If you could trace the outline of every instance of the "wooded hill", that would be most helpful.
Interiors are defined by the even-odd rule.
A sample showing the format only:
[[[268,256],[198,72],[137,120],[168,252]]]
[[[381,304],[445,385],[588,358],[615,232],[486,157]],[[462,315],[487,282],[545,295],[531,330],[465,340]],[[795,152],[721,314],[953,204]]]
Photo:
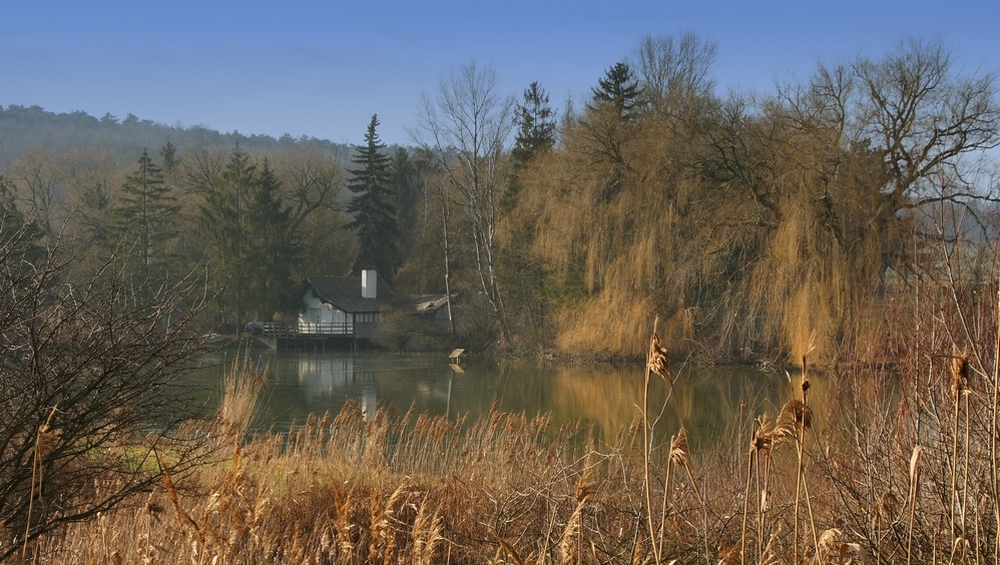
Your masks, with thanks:
[[[81,111],[66,113],[54,113],[37,106],[8,105],[0,108],[0,166],[7,167],[14,161],[30,151],[42,149],[57,154],[97,147],[122,160],[122,165],[134,162],[137,157],[136,148],[160,148],[169,143],[182,150],[189,147],[216,148],[229,148],[238,144],[247,151],[275,152],[305,145],[334,154],[346,156],[351,149],[346,145],[310,137],[293,138],[287,134],[277,139],[266,135],[244,135],[237,132],[223,133],[201,126],[166,125],[143,119],[131,114],[121,119],[110,114],[98,118]]]
[[[199,271],[218,297],[205,324],[233,327],[251,318],[278,319],[294,307],[294,298],[283,291],[304,274],[343,274],[358,266],[359,248],[392,255],[384,273],[401,292],[458,292],[457,340],[477,349],[499,347],[607,356],[642,355],[654,318],[672,351],[717,360],[798,360],[805,352],[827,361],[869,355],[890,345],[889,325],[914,290],[932,285],[937,275],[963,278],[971,288],[987,280],[996,221],[991,212],[997,189],[994,149],[1000,141],[1000,117],[994,76],[964,74],[939,44],[908,40],[886,56],[820,66],[804,83],[780,85],[773,93],[718,93],[712,76],[716,45],[688,36],[645,38],[632,55],[610,66],[579,108],[553,109],[541,81],[527,87],[521,100],[498,92],[494,70],[469,64],[442,80],[436,97],[423,100],[414,148],[387,148],[379,142],[372,116],[366,147],[348,148],[320,140],[246,136],[155,124],[130,115],[122,120],[12,106],[0,111],[0,164],[6,204],[40,224],[45,237],[69,233],[93,260],[143,249],[127,263],[136,278],[175,277]],[[143,218],[136,203],[149,197],[159,204],[157,216]],[[360,219],[367,209],[379,210],[380,230]]]

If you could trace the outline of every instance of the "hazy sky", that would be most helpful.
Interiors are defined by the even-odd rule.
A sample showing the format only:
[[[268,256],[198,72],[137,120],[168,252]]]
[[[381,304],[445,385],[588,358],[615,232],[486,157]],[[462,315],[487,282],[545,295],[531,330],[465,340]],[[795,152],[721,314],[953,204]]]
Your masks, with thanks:
[[[719,60],[712,75],[721,89],[771,91],[774,79],[807,79],[819,61],[842,64],[862,55],[879,58],[906,37],[940,41],[951,53],[958,69],[967,74],[1000,73],[1000,0],[729,0],[618,0],[563,2],[508,0],[315,1],[145,0],[5,0],[0,3],[0,104],[38,105],[53,112],[83,111],[99,117],[109,112],[122,119],[129,113],[167,125],[202,125],[225,132],[315,137],[360,144],[371,114],[379,114],[381,139],[388,143],[410,144],[408,130],[417,125],[417,107],[422,94],[435,95],[439,80],[473,60],[497,70],[503,92],[518,96],[531,81],[540,81],[558,110],[569,96],[580,103],[608,67],[631,54],[645,35],[681,37],[687,31],[718,44]]]

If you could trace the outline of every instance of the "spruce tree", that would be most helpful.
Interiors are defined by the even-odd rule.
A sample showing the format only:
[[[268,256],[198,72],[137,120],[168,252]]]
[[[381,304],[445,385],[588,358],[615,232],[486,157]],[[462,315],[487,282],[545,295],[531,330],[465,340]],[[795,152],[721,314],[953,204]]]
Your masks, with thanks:
[[[218,178],[204,186],[205,198],[200,210],[200,222],[211,279],[223,303],[223,311],[230,309],[239,330],[250,317],[270,320],[273,314],[291,310],[290,295],[295,290],[291,274],[299,259],[300,249],[294,237],[290,211],[281,198],[281,184],[265,159],[260,167],[252,163],[248,154],[236,146],[225,169]]]
[[[163,161],[163,169],[166,173],[170,173],[178,164],[177,153],[176,147],[169,140],[159,151]]]
[[[385,146],[380,140],[376,130],[379,123],[376,115],[372,115],[365,137],[365,145],[359,147],[351,162],[358,167],[349,170],[351,177],[347,187],[353,194],[347,210],[353,218],[345,227],[353,231],[358,239],[359,250],[351,271],[356,275],[364,269],[376,269],[381,277],[391,283],[399,264],[399,235],[392,184],[391,158],[385,154]]]
[[[621,119],[627,121],[634,121],[642,111],[643,102],[642,93],[637,80],[628,64],[624,62],[618,62],[607,70],[604,78],[598,80],[598,88],[592,88],[593,100],[592,108],[605,107],[612,107]]]
[[[631,168],[625,145],[636,137],[636,129],[646,105],[643,94],[628,64],[620,61],[608,69],[604,77],[598,81],[598,87],[592,89],[593,98],[587,105],[587,115],[580,120],[581,132],[588,150],[592,154],[595,166],[606,169],[607,179],[603,187],[595,193],[595,201],[607,203],[613,200],[626,183],[627,173]]]
[[[292,282],[293,272],[300,259],[300,247],[293,233],[291,211],[281,199],[281,184],[271,168],[269,162],[265,159],[258,171],[247,207],[248,224],[247,228],[249,247],[248,252],[247,303],[258,318],[267,318],[276,312],[290,311],[297,297],[293,294],[298,290]]]
[[[551,149],[556,143],[556,123],[553,110],[549,105],[549,94],[535,81],[523,92],[523,101],[517,104],[515,111],[516,132],[514,146],[511,152],[514,174],[508,187],[501,198],[500,207],[501,212],[508,213],[515,207],[520,194],[522,185],[518,177],[521,169],[537,155]]]
[[[138,160],[136,170],[125,178],[118,204],[111,211],[112,229],[124,254],[128,259],[128,272],[140,279],[155,277],[161,279],[169,261],[170,242],[177,237],[176,222],[179,207],[164,180],[162,171],[150,157],[145,149]]]
[[[418,163],[413,160],[405,148],[398,147],[393,154],[390,167],[391,177],[391,183],[394,193],[393,204],[396,211],[396,223],[398,232],[408,234],[413,232],[417,224],[418,203],[420,198],[421,184],[421,171]]]
[[[535,80],[524,92],[523,101],[517,105],[515,112],[515,119],[517,123],[517,130],[514,147],[512,151],[515,167],[520,168],[529,161],[537,154],[551,149],[555,143],[556,123],[553,110],[549,105],[549,95]]]

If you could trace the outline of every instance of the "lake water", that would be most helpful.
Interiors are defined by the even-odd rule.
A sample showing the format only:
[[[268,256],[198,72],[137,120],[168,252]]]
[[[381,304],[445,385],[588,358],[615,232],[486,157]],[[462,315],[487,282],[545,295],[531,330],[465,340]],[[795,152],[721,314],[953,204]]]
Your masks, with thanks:
[[[307,352],[267,351],[250,353],[269,376],[254,429],[286,429],[293,421],[302,422],[311,414],[336,413],[350,400],[368,410],[385,406],[401,414],[410,407],[436,415],[468,415],[473,419],[493,408],[532,415],[551,413],[557,425],[569,420],[595,426],[601,435],[614,435],[639,417],[643,394],[643,366],[636,365],[538,363],[531,361],[487,361],[472,358],[455,368],[444,354],[398,354],[379,352]],[[737,423],[764,412],[777,413],[787,400],[798,397],[798,374],[790,382],[785,373],[741,366],[707,367],[689,365],[674,367],[678,374],[672,393],[669,384],[654,376],[650,392],[651,415],[659,415],[658,428],[669,434],[683,424],[689,430],[693,443],[734,433]],[[222,352],[207,356],[192,378],[207,391],[206,405],[209,412],[217,405],[222,382],[235,354]],[[814,378],[810,394],[821,393],[822,385]]]

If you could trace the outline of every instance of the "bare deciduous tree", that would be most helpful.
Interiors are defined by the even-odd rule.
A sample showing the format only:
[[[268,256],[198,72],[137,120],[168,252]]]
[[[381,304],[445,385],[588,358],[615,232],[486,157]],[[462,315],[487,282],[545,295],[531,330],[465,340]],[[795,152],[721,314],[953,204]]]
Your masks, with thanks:
[[[507,321],[502,290],[497,278],[497,231],[501,198],[510,181],[511,165],[507,154],[514,126],[513,113],[515,102],[513,96],[505,96],[497,92],[498,79],[495,70],[472,62],[440,82],[437,100],[424,96],[420,108],[420,126],[413,134],[416,143],[434,157],[447,179],[443,186],[447,198],[456,198],[468,215],[475,260],[478,288],[489,302],[498,319],[503,339],[510,340],[510,329]]]
[[[118,265],[110,261],[89,280],[75,284],[65,277],[76,261],[63,255],[66,244],[57,240],[44,247],[36,246],[32,226],[4,231],[0,240],[0,329],[0,449],[0,561],[29,548],[29,542],[70,522],[92,518],[158,481],[166,468],[179,472],[199,458],[199,440],[184,437],[177,429],[194,408],[178,378],[204,350],[203,340],[192,336],[188,328],[197,311],[180,309],[180,301],[190,287],[161,288],[148,301],[137,301],[123,282]]]
[[[648,36],[642,40],[636,52],[636,68],[639,74],[643,93],[653,110],[662,113],[676,115],[681,113],[684,105],[710,98],[714,82],[711,78],[710,72],[718,57],[717,43],[704,41],[692,33],[686,33],[678,41],[671,37],[660,37]]]
[[[19,199],[28,212],[48,234],[53,232],[57,206],[65,196],[60,168],[54,156],[46,151],[34,149],[29,151],[22,157],[11,164],[11,176],[14,181]]]
[[[988,75],[965,77],[954,77],[949,55],[941,45],[912,40],[880,61],[861,59],[853,67],[861,91],[857,117],[859,133],[883,154],[885,162],[891,172],[892,184],[887,193],[897,207],[920,203],[921,182],[944,169],[959,173],[959,159],[974,152],[997,147],[1000,143],[1000,115],[995,77]]]

